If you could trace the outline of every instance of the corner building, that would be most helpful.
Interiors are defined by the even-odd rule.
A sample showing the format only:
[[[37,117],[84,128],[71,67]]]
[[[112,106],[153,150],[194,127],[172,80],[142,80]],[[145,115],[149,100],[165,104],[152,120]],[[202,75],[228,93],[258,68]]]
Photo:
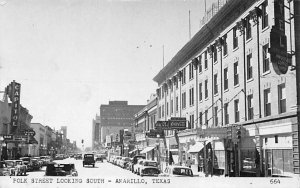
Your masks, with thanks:
[[[250,176],[254,177],[265,176],[294,176],[299,173],[299,163],[297,111],[296,101],[297,97],[295,43],[295,31],[293,13],[296,2],[280,0],[266,0],[262,1],[252,0],[247,1],[239,0],[229,0],[212,18],[203,25],[199,31],[172,59],[154,78],[158,85],[157,93],[158,99],[158,121],[166,121],[173,117],[182,117],[187,119],[186,130],[178,131],[178,160],[174,163],[184,163],[189,156],[193,161],[192,168],[194,172],[204,173],[208,175],[235,176]],[[175,130],[165,132],[166,140],[173,140]],[[169,150],[172,148],[169,143]]]

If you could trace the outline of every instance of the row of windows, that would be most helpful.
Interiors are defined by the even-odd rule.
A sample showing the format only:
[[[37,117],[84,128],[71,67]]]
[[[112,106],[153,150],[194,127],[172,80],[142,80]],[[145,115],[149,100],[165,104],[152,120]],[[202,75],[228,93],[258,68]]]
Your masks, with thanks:
[[[239,99],[235,99],[234,101],[233,99],[233,112],[234,113],[229,113],[229,108],[230,102],[224,103],[224,118],[225,124],[229,124],[230,116],[230,114],[234,114],[234,122],[240,122],[240,103]],[[281,84],[279,85],[278,86],[278,113],[280,114],[286,112],[286,93],[285,84]],[[269,88],[263,91],[264,116],[266,117],[271,115],[272,104],[271,95],[271,89]],[[254,109],[253,94],[251,94],[247,96],[247,114],[248,120],[250,120],[254,119]],[[202,126],[203,122],[204,124],[208,124],[209,119],[208,118],[208,110],[203,111],[205,112],[200,112],[199,115],[199,121]],[[215,106],[213,109],[214,122],[216,125],[219,124],[218,114],[220,110],[218,106]],[[186,109],[186,94],[185,91],[182,95],[182,109]],[[160,118],[165,116],[164,115],[164,105],[162,105],[159,109],[159,115],[161,114]],[[194,115],[191,115],[189,125],[190,127],[194,127]],[[178,97],[176,97],[176,104],[175,102],[176,110],[177,113],[179,109],[178,106]],[[193,100],[193,96],[190,92],[190,106],[191,104],[191,100]],[[171,106],[171,115],[174,111],[173,110],[173,104]],[[167,116],[169,115],[168,112],[169,107],[167,102]],[[193,88],[189,91],[193,93]],[[173,99],[172,101],[171,99],[171,103],[173,103]],[[203,118],[204,115],[204,120]]]
[[[263,46],[262,54],[263,56],[263,74],[269,71],[270,71],[270,64],[268,55],[268,50],[269,44],[267,44]],[[247,80],[249,80],[253,79],[253,66],[252,53],[251,53],[247,55],[246,72],[247,70]],[[234,79],[234,86],[238,85],[239,83],[239,62],[235,62],[233,65]],[[223,86],[225,91],[228,90],[228,67],[227,67],[223,69],[223,82]],[[218,94],[218,76],[219,75],[215,74],[213,80],[214,78],[214,94]],[[208,80],[205,80],[205,98],[209,97],[208,96]],[[202,99],[202,83],[200,83],[199,86],[200,98],[199,96],[200,102]],[[158,96],[164,97],[164,92],[161,92],[161,95]],[[172,93],[173,90],[172,83],[170,88]],[[182,78],[182,84],[185,79]],[[166,94],[168,95],[168,90],[166,90]],[[193,105],[193,102],[190,102],[190,105]],[[191,66],[191,70],[193,70],[193,66]],[[161,88],[161,91],[164,91],[163,88]],[[191,72],[190,75],[192,75]],[[178,89],[178,87],[175,88]],[[192,72],[194,71],[189,71]]]

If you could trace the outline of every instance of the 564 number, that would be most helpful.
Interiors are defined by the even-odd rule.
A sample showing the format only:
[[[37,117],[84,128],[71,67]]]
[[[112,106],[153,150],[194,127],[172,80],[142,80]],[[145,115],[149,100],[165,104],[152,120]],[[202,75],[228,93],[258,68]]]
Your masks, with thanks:
[[[280,180],[278,179],[270,179],[270,184],[280,184]]]

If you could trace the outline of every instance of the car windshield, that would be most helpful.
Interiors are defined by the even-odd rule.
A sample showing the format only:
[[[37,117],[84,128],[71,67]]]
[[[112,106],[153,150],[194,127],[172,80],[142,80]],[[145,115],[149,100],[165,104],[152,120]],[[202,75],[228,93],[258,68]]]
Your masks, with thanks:
[[[30,158],[21,158],[21,160],[26,161],[30,161]]]
[[[6,165],[9,167],[14,167],[14,162],[12,161],[6,161]]]
[[[22,165],[23,164],[22,161],[16,161],[17,166],[18,165]]]
[[[86,155],[83,157],[87,158],[94,157],[94,155],[90,154],[92,155]]]
[[[155,162],[144,162],[144,166],[150,166],[157,167],[157,163]]]
[[[193,176],[191,175],[193,175],[191,170],[190,169],[182,168],[174,168],[173,170],[173,174],[176,175]]]

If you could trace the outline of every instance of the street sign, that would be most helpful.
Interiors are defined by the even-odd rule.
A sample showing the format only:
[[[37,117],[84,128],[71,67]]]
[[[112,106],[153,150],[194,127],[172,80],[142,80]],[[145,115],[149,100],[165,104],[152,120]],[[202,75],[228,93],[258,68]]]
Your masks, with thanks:
[[[13,135],[9,135],[11,134],[7,135],[0,135],[3,136],[4,140],[12,140],[13,139]]]

